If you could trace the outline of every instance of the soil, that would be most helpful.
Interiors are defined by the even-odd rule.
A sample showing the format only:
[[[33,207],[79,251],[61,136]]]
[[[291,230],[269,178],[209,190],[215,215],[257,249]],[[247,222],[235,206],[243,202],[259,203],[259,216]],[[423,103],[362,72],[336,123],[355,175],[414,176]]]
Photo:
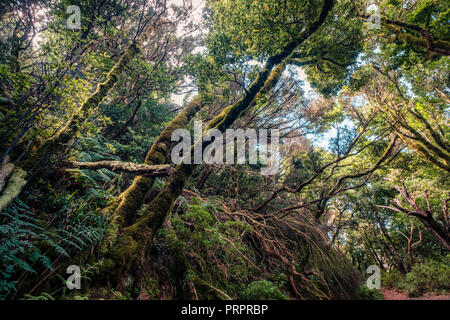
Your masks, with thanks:
[[[382,292],[385,298],[385,300],[450,300],[450,295],[431,295],[427,294],[419,297],[409,297],[407,292],[403,292],[388,288],[381,288],[381,292]]]

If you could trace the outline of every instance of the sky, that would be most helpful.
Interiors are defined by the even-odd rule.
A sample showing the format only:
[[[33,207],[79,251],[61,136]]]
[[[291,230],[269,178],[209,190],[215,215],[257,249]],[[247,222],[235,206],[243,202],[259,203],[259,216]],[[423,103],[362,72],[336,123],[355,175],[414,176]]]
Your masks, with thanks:
[[[197,23],[201,22],[202,18],[202,12],[205,5],[205,0],[191,0],[193,10],[189,18],[191,22]],[[182,106],[185,98],[186,94],[182,93],[183,94],[171,94],[171,101],[178,106]],[[174,4],[179,6],[183,4],[184,0],[168,0],[168,5]],[[203,50],[205,48],[200,47],[194,48],[193,53],[196,53]],[[178,36],[182,36],[183,32],[181,28],[177,31]],[[186,79],[187,82],[190,82],[191,79]]]

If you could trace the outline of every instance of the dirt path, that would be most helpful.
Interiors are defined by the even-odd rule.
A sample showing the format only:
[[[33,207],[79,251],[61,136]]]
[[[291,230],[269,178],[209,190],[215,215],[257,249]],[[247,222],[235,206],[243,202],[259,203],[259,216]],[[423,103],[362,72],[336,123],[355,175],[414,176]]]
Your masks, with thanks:
[[[407,292],[402,292],[391,289],[385,288],[381,288],[381,292],[382,292],[385,298],[385,300],[450,300],[450,295],[426,295],[418,297],[414,297],[414,298],[408,296]]]

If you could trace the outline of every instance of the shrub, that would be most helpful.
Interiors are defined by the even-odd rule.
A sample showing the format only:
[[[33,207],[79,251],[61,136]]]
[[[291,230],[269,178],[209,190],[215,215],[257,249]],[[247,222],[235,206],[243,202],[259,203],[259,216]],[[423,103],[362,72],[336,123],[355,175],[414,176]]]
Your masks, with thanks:
[[[384,296],[379,290],[375,289],[370,289],[365,285],[367,284],[363,284],[360,288],[359,294],[361,299],[364,300],[384,300]]]
[[[382,271],[381,276],[381,283],[383,287],[392,288],[397,288],[401,287],[402,279],[403,281],[401,273],[395,270],[394,270],[390,272],[384,271]]]
[[[420,264],[416,264],[408,274],[401,285],[403,289],[407,290],[410,296],[420,296],[426,293],[443,294],[450,292],[450,267],[448,263],[431,260],[427,260]]]
[[[246,290],[242,293],[241,298],[245,300],[289,300],[272,282],[265,280],[258,280],[260,281],[255,281],[249,284]]]

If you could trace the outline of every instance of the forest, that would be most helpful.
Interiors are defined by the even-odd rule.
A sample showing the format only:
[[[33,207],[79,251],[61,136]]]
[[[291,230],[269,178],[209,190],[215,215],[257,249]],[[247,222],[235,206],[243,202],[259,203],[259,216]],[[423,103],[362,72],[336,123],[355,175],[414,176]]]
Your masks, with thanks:
[[[0,2],[0,300],[331,300],[450,299],[450,108],[450,0],[9,0]]]

